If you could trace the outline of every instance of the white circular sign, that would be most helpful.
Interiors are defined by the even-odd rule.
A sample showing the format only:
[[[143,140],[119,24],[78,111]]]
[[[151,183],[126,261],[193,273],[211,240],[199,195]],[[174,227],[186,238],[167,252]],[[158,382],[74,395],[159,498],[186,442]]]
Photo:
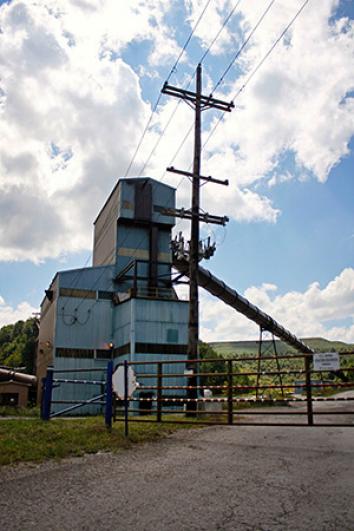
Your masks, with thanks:
[[[124,370],[124,366],[120,365],[114,372],[112,376],[112,384],[113,390],[121,400],[125,398]],[[133,368],[129,366],[128,368],[127,381],[128,379],[127,392],[129,398],[137,388],[137,383],[135,374]]]

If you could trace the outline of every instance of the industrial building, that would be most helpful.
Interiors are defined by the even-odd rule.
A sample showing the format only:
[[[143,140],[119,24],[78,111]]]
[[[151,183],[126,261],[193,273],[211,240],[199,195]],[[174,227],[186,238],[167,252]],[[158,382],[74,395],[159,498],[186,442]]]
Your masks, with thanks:
[[[57,272],[41,304],[40,326],[37,359],[37,375],[39,383],[45,375],[48,365],[58,369],[71,369],[86,368],[105,368],[109,359],[113,358],[116,365],[126,360],[137,361],[177,360],[186,357],[188,330],[188,302],[179,299],[172,285],[171,269],[172,263],[170,244],[174,218],[162,214],[162,208],[175,208],[175,189],[150,178],[130,178],[119,180],[94,222],[93,267]],[[53,399],[66,401],[91,398],[97,392],[90,386],[77,386],[67,384],[54,388]],[[181,363],[164,366],[165,372],[182,374],[185,368]],[[151,367],[142,365],[136,369],[139,384],[144,385],[143,371],[151,372]],[[169,378],[169,385],[182,385],[184,377]],[[99,405],[85,406],[87,412],[96,412]],[[152,397],[141,389],[135,392],[137,396]],[[86,378],[97,379],[96,373]]]

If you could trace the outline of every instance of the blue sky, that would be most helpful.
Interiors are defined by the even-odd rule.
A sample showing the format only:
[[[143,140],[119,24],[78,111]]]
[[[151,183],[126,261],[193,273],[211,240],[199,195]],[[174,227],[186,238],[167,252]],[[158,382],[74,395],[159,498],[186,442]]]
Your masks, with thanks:
[[[0,154],[1,219],[0,224],[0,325],[25,317],[38,308],[44,292],[57,270],[83,267],[91,253],[93,220],[119,176],[124,176],[162,85],[205,6],[205,11],[169,83],[181,86],[187,84],[199,60],[236,4],[236,10],[203,62],[204,92],[210,92],[270,2],[221,0],[133,1],[119,6],[112,0],[86,3],[67,0],[0,2],[2,77],[0,81],[1,138],[5,139]],[[226,229],[211,227],[218,244],[216,256],[204,265],[301,336],[318,335],[354,342],[354,164],[354,5],[348,0],[309,1],[285,38],[281,40],[235,102],[237,108],[220,123],[203,152],[203,173],[231,180],[227,191],[211,185],[202,189],[204,210],[231,217]],[[190,199],[189,185],[164,172],[194,117],[186,105],[180,105],[154,154],[150,154],[177,103],[163,96],[128,176],[135,176],[148,160],[143,173],[178,187],[178,205],[188,206]],[[227,74],[216,95],[231,100],[301,6],[302,0],[275,1],[240,57]],[[257,334],[251,325],[202,293],[202,337],[209,340],[246,339]],[[188,139],[174,162],[176,167],[188,169],[192,154],[192,139]],[[219,114],[210,111],[204,114],[204,140],[210,132]],[[188,225],[181,223],[178,228],[188,231]]]

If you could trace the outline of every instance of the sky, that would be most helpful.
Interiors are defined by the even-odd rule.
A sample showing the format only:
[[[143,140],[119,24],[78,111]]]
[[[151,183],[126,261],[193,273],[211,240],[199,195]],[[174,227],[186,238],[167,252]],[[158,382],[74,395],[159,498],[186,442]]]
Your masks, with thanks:
[[[202,209],[213,214],[230,216],[226,227],[203,226],[202,237],[210,235],[217,245],[216,255],[203,265],[300,337],[320,336],[354,343],[354,6],[352,0],[293,0],[131,0],[125,3],[112,0],[0,0],[0,326],[28,317],[38,310],[44,291],[57,271],[90,265],[94,219],[119,177],[147,175],[177,188],[178,206],[190,206],[190,181],[164,170],[170,165],[188,170],[192,162],[193,140],[191,133],[181,145],[193,123],[193,111],[184,103],[159,94],[164,82],[194,90],[196,65],[202,60],[204,93],[236,104],[233,111],[224,115],[212,110],[203,112],[202,174],[231,181],[228,187],[209,184],[202,187]],[[257,326],[201,290],[201,336],[204,341],[243,340],[258,337]],[[175,231],[184,230],[188,239],[188,224],[179,221]],[[305,5],[286,33],[281,35],[303,5]]]

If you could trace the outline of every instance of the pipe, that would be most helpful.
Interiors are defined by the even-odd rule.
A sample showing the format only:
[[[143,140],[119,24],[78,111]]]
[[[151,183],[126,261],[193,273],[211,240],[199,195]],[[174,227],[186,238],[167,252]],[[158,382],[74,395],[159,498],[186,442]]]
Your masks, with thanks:
[[[37,381],[37,377],[35,375],[31,375],[18,372],[16,372],[13,370],[8,369],[0,368],[0,378],[5,376],[7,380],[8,379],[19,382],[28,384],[35,385]]]
[[[221,300],[260,326],[264,330],[270,332],[302,353],[313,354],[313,350],[280,324],[267,314],[251,303],[247,299],[240,295],[234,290],[228,286],[209,271],[199,266],[198,269],[198,285],[202,287],[207,291]],[[173,267],[188,277],[189,273],[189,263],[185,260],[178,260],[173,258]]]

